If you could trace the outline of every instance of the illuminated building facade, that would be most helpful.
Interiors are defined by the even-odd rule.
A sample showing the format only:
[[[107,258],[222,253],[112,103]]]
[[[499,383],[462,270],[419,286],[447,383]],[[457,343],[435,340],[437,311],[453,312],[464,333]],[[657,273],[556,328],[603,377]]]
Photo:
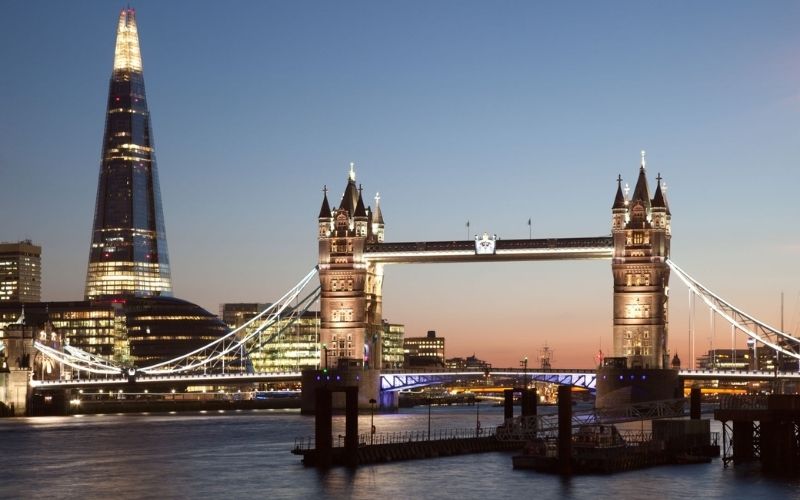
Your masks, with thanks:
[[[51,328],[60,339],[78,348],[125,365],[145,366],[173,358],[192,351],[207,344],[228,332],[228,328],[214,315],[193,303],[170,297],[139,298],[130,297],[122,299],[62,302],[12,303],[0,303],[0,330],[20,320],[38,331]],[[235,371],[237,366],[228,366]]]
[[[249,357],[252,370],[256,372],[291,372],[318,368],[320,363],[320,346],[319,339],[320,319],[318,311],[306,311],[292,323],[280,322],[264,331],[261,336],[263,340],[261,348],[251,350]],[[265,303],[228,303],[221,306],[222,319],[230,329],[238,328],[267,308],[271,304]],[[257,321],[247,327],[244,335],[256,330],[261,324]]]
[[[144,297],[171,296],[172,288],[160,192],[142,69],[142,63],[134,9],[122,9],[119,19],[112,76],[110,82],[90,254],[84,296],[89,299],[105,296],[130,295]]]
[[[644,151],[637,181],[632,196],[627,197],[627,188],[623,190],[621,176],[618,180],[618,187],[612,210],[612,233],[614,244],[612,267],[614,282],[613,314],[614,318],[613,331],[614,357],[627,359],[627,367],[632,368],[669,368],[667,345],[668,323],[668,294],[669,268],[665,260],[669,259],[671,232],[671,216],[659,174],[655,194],[651,199],[646,175]]]
[[[405,338],[404,342],[405,360],[405,365],[409,367],[422,366],[426,366],[445,367],[445,337],[437,337],[435,331],[428,331],[426,337],[413,337]]]
[[[365,206],[361,188],[356,185],[353,164],[351,164],[348,181],[338,208],[331,208],[328,201],[326,188],[318,219],[319,271],[321,289],[320,310],[321,321],[320,336],[323,351],[322,362],[324,367],[338,367],[341,360],[350,366],[362,364],[369,369],[382,367],[380,342],[383,330],[381,290],[383,275],[383,264],[366,264],[364,257],[365,246],[369,243],[384,242],[384,222],[377,195],[375,211]]]
[[[14,243],[0,243],[0,301],[27,302],[37,302],[41,300],[41,247],[33,244],[29,239]]]
[[[383,323],[383,334],[381,342],[382,356],[382,368],[403,368],[405,353],[404,346],[404,325],[390,323],[384,320]]]

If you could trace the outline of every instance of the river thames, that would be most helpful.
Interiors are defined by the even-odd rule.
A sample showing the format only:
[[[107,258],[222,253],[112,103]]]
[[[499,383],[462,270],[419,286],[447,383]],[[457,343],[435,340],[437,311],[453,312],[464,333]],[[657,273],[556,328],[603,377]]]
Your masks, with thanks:
[[[217,413],[102,415],[0,419],[0,498],[352,498],[356,499],[455,498],[497,499],[502,498],[650,499],[669,498],[800,498],[800,479],[774,479],[762,476],[755,467],[724,469],[719,458],[708,464],[658,467],[606,476],[577,476],[567,479],[530,471],[512,470],[510,453],[490,453],[364,466],[354,470],[337,467],[324,472],[302,466],[299,457],[290,453],[296,438],[313,435],[314,417],[300,415],[298,410],[261,410]],[[428,408],[412,408],[393,414],[374,415],[378,433],[428,429]],[[433,407],[430,426],[435,429],[475,428],[477,413],[475,406]],[[483,427],[498,425],[502,419],[502,408],[480,405],[480,419]],[[343,417],[335,417],[334,442],[343,431]],[[360,415],[359,431],[368,431],[370,415]]]

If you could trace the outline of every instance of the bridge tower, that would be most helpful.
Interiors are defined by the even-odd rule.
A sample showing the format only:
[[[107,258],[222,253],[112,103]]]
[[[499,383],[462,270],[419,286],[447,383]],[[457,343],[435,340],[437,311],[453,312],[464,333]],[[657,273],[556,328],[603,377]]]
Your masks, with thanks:
[[[321,290],[320,316],[321,320],[320,341],[322,345],[321,364],[323,368],[337,368],[341,363],[380,369],[381,363],[382,299],[383,264],[366,263],[364,252],[368,244],[382,242],[384,238],[384,222],[377,195],[375,211],[365,206],[361,187],[356,185],[354,166],[351,162],[347,183],[339,207],[330,208],[326,187],[318,219],[319,271]]]
[[[671,216],[659,173],[655,195],[651,198],[647,180],[645,154],[643,150],[639,174],[632,196],[628,199],[627,188],[623,191],[621,175],[618,179],[618,187],[612,210],[612,232],[614,244],[612,267],[614,281],[613,330],[614,358],[626,358],[626,368],[662,369],[669,368],[667,346],[668,324],[668,294],[669,268],[666,262],[669,257],[671,233]]]

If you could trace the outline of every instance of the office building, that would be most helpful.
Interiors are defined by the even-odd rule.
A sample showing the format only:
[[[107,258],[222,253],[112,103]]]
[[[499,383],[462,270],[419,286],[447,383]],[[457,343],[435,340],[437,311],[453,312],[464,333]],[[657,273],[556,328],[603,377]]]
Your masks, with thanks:
[[[37,302],[41,300],[41,246],[33,245],[30,239],[18,242],[10,243],[0,243],[0,301],[19,302]]]
[[[445,338],[436,336],[436,332],[432,330],[427,332],[426,337],[410,337],[404,339],[405,365],[409,367],[418,367],[422,366],[433,367],[445,367]]]
[[[172,287],[165,231],[149,113],[146,99],[137,27],[134,10],[126,7],[120,14],[117,32],[113,69],[110,82],[91,244],[84,296],[88,299],[107,296],[131,295],[139,297],[172,296]]]

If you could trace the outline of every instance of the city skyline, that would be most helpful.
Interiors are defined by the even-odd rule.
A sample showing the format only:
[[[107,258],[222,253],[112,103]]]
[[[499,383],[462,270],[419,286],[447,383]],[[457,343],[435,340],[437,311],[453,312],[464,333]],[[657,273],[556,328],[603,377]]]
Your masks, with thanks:
[[[796,199],[800,81],[796,52],[800,40],[792,25],[800,9],[789,2],[758,6],[743,3],[655,6],[619,3],[616,10],[587,5],[577,12],[555,6],[511,4],[501,7],[469,3],[409,4],[396,8],[360,3],[303,7],[267,4],[229,10],[215,4],[136,2],[140,36],[159,159],[166,223],[170,230],[175,295],[216,312],[222,302],[273,300],[316,264],[316,218],[323,185],[329,185],[335,206],[353,160],[367,200],[380,191],[388,241],[457,240],[486,231],[507,239],[528,237],[530,218],[534,238],[609,235],[617,174],[633,187],[641,149],[647,149],[650,182],[659,171],[668,185],[673,219],[673,259],[719,294],[771,324],[778,325],[780,291],[786,292],[786,330],[796,334],[800,318],[796,260],[800,240],[791,228],[800,205]],[[30,239],[43,247],[43,300],[67,300],[80,298],[102,115],[102,97],[113,51],[113,23],[120,5],[83,3],[50,16],[52,4],[4,5],[1,91],[14,98],[0,122],[0,181],[16,187],[0,201],[4,214],[0,240]],[[556,351],[554,366],[589,366],[598,347],[611,351],[613,281],[608,261],[388,266],[384,290],[384,318],[405,324],[408,337],[435,330],[448,339],[448,357],[473,354],[499,365],[514,365],[522,355],[533,359],[546,342]],[[669,349],[686,359],[686,290],[672,283]],[[57,36],[65,25],[73,28],[67,41]],[[718,325],[719,344],[726,346],[726,333]]]

